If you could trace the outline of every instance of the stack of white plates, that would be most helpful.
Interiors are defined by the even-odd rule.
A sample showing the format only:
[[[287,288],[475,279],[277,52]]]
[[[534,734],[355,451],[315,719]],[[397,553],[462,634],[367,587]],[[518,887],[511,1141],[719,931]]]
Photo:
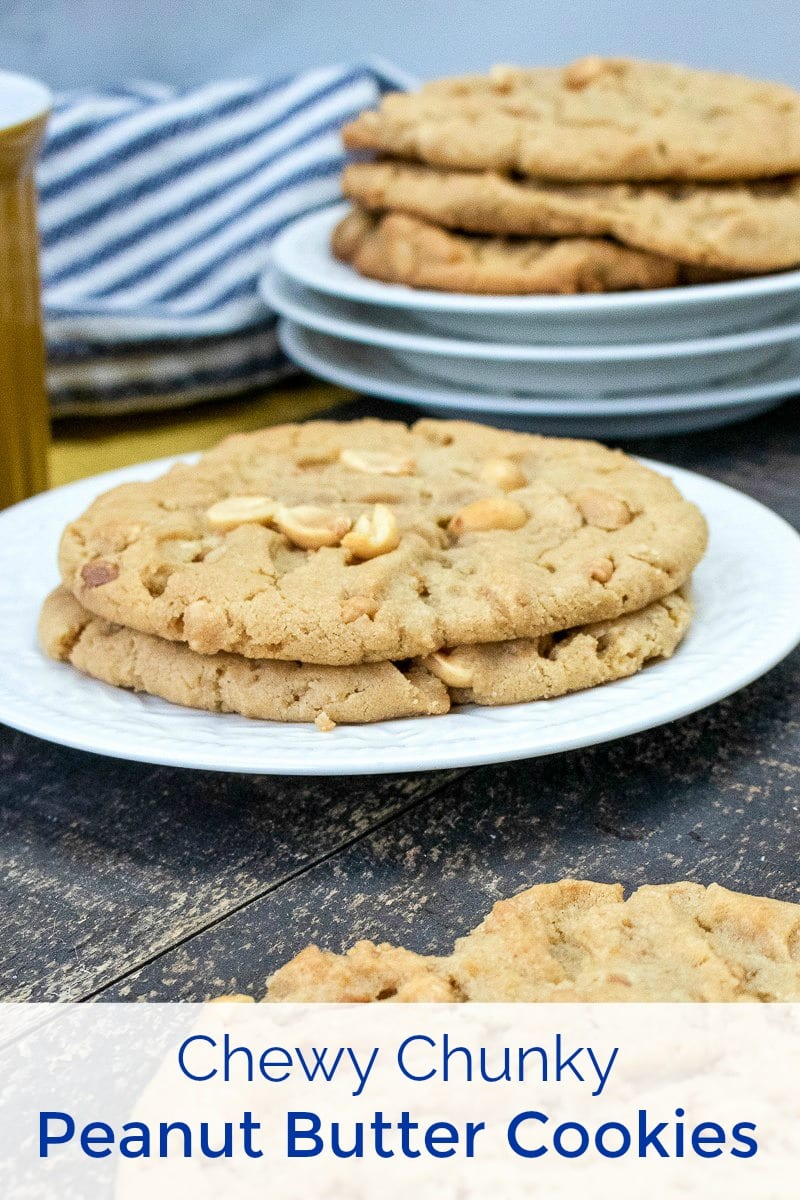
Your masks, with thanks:
[[[321,377],[365,393],[407,402],[439,415],[467,415],[490,422],[551,433],[602,436],[640,436],[696,430],[734,422],[777,406],[784,398],[800,393],[800,271],[705,285],[640,292],[571,296],[484,296],[420,290],[366,279],[331,255],[329,234],[347,207],[340,205],[307,216],[289,226],[272,246],[271,267],[262,280],[263,297],[281,316],[279,335],[285,351],[297,363]]]

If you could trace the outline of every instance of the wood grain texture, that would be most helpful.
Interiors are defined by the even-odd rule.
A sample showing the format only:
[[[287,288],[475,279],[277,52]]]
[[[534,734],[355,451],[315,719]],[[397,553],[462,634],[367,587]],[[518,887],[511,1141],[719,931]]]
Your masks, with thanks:
[[[663,729],[566,755],[475,770],[338,854],[124,981],[107,993],[111,999],[198,1000],[234,989],[262,995],[265,976],[311,941],[340,952],[361,937],[399,942],[421,952],[442,952],[479,921],[495,901],[535,883],[571,876],[624,883],[628,887],[686,878],[799,902],[798,863],[800,808],[800,719],[786,707],[785,695],[800,686],[800,654],[760,682],[720,705]]]
[[[440,775],[343,780],[290,780],[182,771],[107,760],[59,748],[0,728],[0,999],[198,999],[232,989],[262,991],[265,976],[311,940],[338,951],[362,936],[401,941],[422,951],[443,950],[479,920],[494,900],[536,882],[571,874],[635,884],[689,878],[800,901],[800,654],[796,654],[762,680],[720,705],[670,726],[607,745],[552,758]],[[703,472],[745,490],[800,526],[800,428],[795,401],[748,424],[691,436],[632,443],[626,448]],[[410,415],[402,408],[362,401],[337,414]]]
[[[105,759],[58,747],[0,728],[0,905],[4,916],[0,933],[0,998],[20,1000],[82,999],[286,880],[447,782],[447,775],[398,776],[382,780],[314,780],[185,771]]]

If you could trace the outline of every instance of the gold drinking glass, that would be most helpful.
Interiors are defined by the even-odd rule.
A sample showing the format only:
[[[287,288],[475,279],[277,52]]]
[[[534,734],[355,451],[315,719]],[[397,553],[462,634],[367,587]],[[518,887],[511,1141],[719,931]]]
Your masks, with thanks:
[[[51,95],[43,85],[18,74],[0,72],[0,508],[23,499],[47,487],[47,459],[49,439],[49,420],[45,384],[45,364],[40,297],[34,168],[51,104]]]

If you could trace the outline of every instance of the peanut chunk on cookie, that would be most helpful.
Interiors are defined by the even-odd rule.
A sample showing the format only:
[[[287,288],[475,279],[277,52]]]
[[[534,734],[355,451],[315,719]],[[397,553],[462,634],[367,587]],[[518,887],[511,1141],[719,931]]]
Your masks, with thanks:
[[[574,61],[564,68],[563,77],[565,89],[579,91],[585,89],[605,76],[610,78],[616,76],[621,78],[625,75],[626,66],[625,59],[605,59],[596,55],[590,55]]]
[[[301,505],[292,507],[279,506],[273,521],[283,534],[295,545],[304,549],[315,549],[339,545],[352,524],[350,518],[333,510],[313,505]]]
[[[375,615],[379,607],[376,599],[359,595],[346,598],[341,606],[341,616],[344,623],[349,624],[363,616],[371,618]]]
[[[613,575],[614,571],[614,564],[612,560],[608,558],[600,558],[591,563],[589,567],[589,577],[594,580],[603,584],[609,582]]]
[[[499,488],[504,491],[511,491],[525,486],[527,482],[526,476],[518,465],[509,458],[491,458],[484,463],[480,473],[482,480]]]
[[[448,525],[449,532],[455,536],[471,532],[485,532],[495,530],[517,530],[527,523],[528,515],[522,505],[504,497],[489,497],[472,502],[463,507],[453,516]]]
[[[371,514],[363,514],[359,516],[351,532],[342,539],[342,544],[356,559],[368,560],[390,552],[400,544],[400,533],[394,513],[385,505],[376,503]]]
[[[258,495],[243,495],[229,497],[214,504],[206,511],[206,518],[213,528],[225,531],[246,523],[270,523],[274,518],[278,508],[277,502],[269,497]]]
[[[600,489],[586,488],[576,494],[574,498],[577,507],[587,524],[608,531],[620,529],[630,523],[633,517],[631,510],[625,502]]]
[[[471,686],[474,674],[473,670],[464,659],[463,652],[442,650],[428,656],[422,663],[447,686],[455,688],[467,688]]]
[[[409,455],[398,452],[393,453],[388,452],[345,449],[341,452],[340,461],[346,466],[354,470],[369,474],[396,476],[410,475],[414,474],[416,466],[414,459]]]

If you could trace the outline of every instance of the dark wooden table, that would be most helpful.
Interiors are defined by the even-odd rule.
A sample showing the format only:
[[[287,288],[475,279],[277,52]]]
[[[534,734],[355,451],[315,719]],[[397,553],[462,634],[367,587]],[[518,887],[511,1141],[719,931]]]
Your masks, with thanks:
[[[0,727],[0,903],[0,999],[109,999],[198,1000],[232,989],[262,993],[266,975],[311,940],[338,951],[360,937],[395,939],[421,951],[443,951],[498,899],[533,883],[570,875],[637,884],[687,878],[800,901],[800,654],[796,653],[767,676],[727,701],[673,725],[592,749],[501,766],[404,776],[320,780],[194,772],[122,762],[67,750]],[[704,434],[637,442],[628,448],[705,473],[740,488],[800,525],[800,425],[796,402],[756,421]]]

